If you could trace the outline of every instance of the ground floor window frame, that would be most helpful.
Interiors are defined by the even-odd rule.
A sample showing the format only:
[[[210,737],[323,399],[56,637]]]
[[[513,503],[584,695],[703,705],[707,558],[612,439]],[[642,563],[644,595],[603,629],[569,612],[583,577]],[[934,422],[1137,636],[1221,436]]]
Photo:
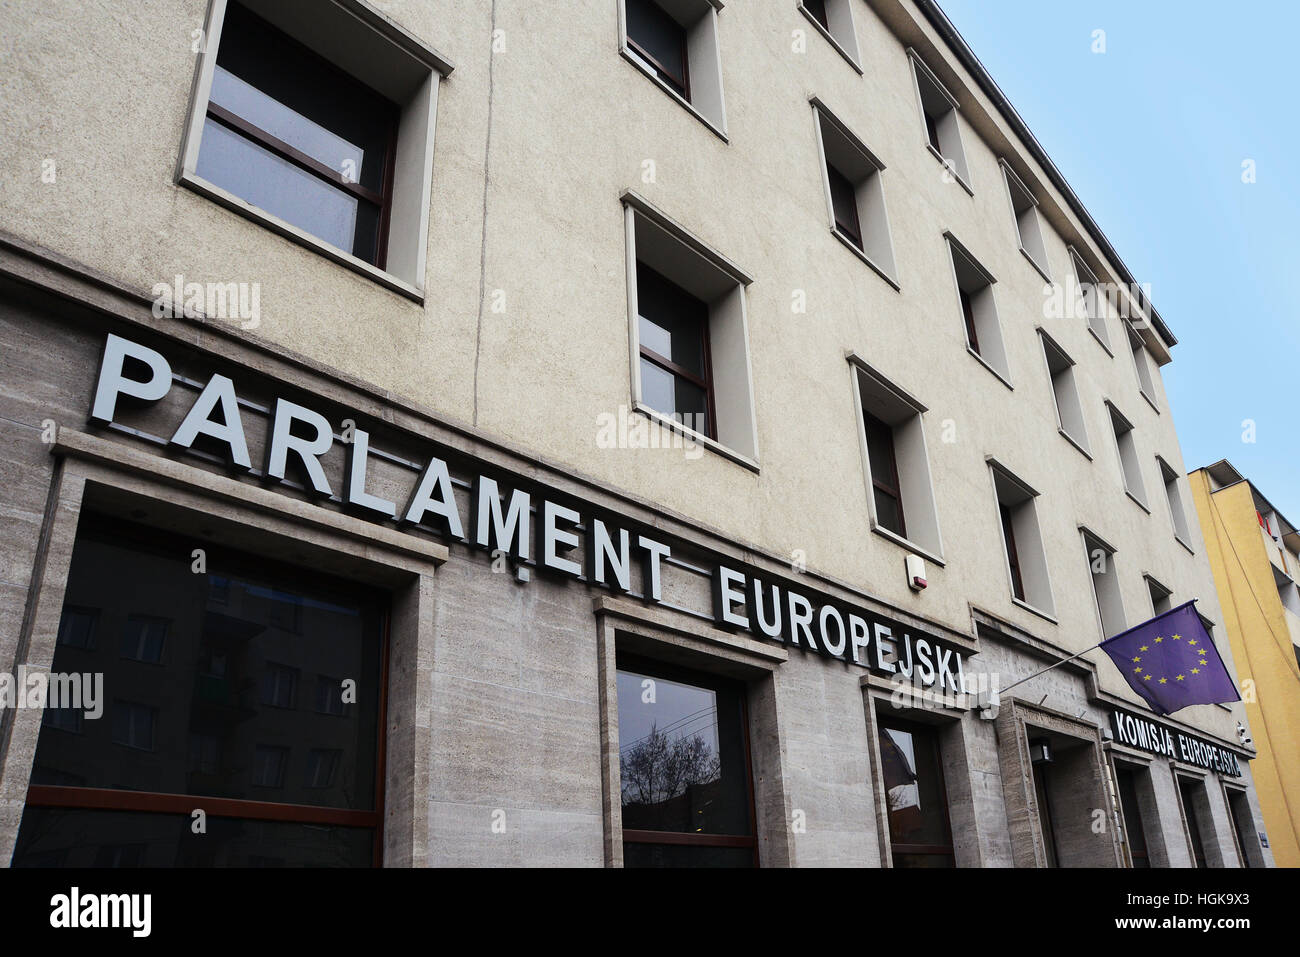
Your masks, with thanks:
[[[181,815],[188,819],[197,807],[203,810],[206,817],[366,829],[372,832],[371,866],[383,866],[385,767],[391,614],[387,601],[373,589],[358,585],[357,592],[370,592],[377,618],[374,639],[379,643],[378,654],[379,699],[377,704],[374,796],[373,809],[363,810],[172,792],[153,792],[95,787],[42,784],[30,784],[26,795],[26,807]],[[279,583],[300,582],[311,583],[311,576],[304,569],[281,562],[260,559],[244,551],[205,544],[205,561],[220,560],[239,570],[272,572]],[[174,536],[148,525],[125,523],[110,515],[92,509],[82,515],[77,528],[77,542],[86,531],[86,525],[114,528],[140,541],[155,544]]]

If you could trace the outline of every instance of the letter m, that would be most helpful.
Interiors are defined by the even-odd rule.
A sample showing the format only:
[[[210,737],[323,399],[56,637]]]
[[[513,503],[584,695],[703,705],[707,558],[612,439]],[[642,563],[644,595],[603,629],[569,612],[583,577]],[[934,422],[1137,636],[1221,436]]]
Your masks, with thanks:
[[[477,475],[474,486],[473,497],[475,520],[475,544],[491,551],[503,549],[516,559],[530,560],[530,494],[518,489],[512,491],[509,504],[503,512],[499,488],[495,480]]]
[[[101,927],[108,927],[117,928],[130,926],[134,910],[130,894],[121,894],[115,895],[105,894],[101,896],[102,905],[101,916]]]
[[[224,283],[212,282],[207,285],[206,296],[206,311],[209,318],[231,319],[238,317],[239,299],[239,285],[234,282]]]

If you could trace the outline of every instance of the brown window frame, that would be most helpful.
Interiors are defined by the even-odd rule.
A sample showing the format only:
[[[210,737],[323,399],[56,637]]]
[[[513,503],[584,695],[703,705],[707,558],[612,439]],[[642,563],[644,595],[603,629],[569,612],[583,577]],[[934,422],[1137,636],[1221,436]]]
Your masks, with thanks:
[[[881,718],[877,716],[877,738],[885,730],[896,730],[912,735],[915,742],[920,736],[931,743],[938,771],[938,781],[943,811],[943,820],[948,840],[948,844],[899,844],[894,841],[888,820],[888,809],[886,809],[886,827],[889,837],[891,865],[898,854],[948,857],[956,867],[955,845],[951,823],[950,808],[943,769],[942,750],[938,730],[935,726],[900,718]],[[875,747],[881,747],[878,740]]]
[[[392,106],[383,172],[382,188],[379,193],[346,179],[338,172],[234,113],[212,102],[210,97],[206,107],[206,116],[273,154],[334,187],[377,207],[379,211],[374,266],[382,270],[387,268],[388,237],[391,216],[397,140],[400,113],[396,105]],[[362,88],[380,100],[387,100],[359,80],[253,12],[244,8],[247,15],[259,22],[261,28],[274,35],[283,43],[292,45],[303,55],[313,60],[348,84]]]
[[[689,294],[675,282],[639,260],[637,264],[638,271],[643,269],[655,276],[658,281],[665,283],[687,296],[701,303],[704,309],[704,315],[699,322],[702,365],[705,375],[699,376],[639,342],[639,356],[673,375],[683,379],[704,391],[706,415],[706,437],[717,441],[716,402],[715,398],[709,329],[708,304]],[[646,316],[647,321],[653,322],[653,318]],[[642,318],[638,307],[638,321]]]
[[[229,818],[371,829],[373,833],[372,866],[383,867],[384,794],[391,613],[385,602],[380,602],[375,610],[378,615],[379,671],[374,806],[372,811],[170,792],[152,792],[63,785],[29,785],[25,806],[85,810],[101,810],[190,815],[198,802],[209,817]],[[240,562],[247,555],[253,567],[273,564],[282,581],[319,585],[319,578],[304,570],[276,562],[264,562],[253,554],[232,549]],[[144,539],[162,539],[167,534],[144,525],[133,525]]]
[[[687,102],[691,102],[689,67],[688,30],[667,13],[655,0],[628,0],[628,2],[642,2],[655,7],[667,19],[677,26],[681,33],[682,73],[680,79],[670,70],[633,38],[629,30],[625,34],[626,43],[636,55],[647,62],[655,71],[658,78],[666,84]]]
[[[893,427],[864,409],[864,429],[868,446],[868,464],[870,464],[870,451],[873,427],[888,435],[887,450],[892,482],[892,487],[871,469],[871,478],[874,491],[887,495],[896,502],[900,529],[895,533],[906,538],[906,520],[897,465],[894,432]]]
[[[673,681],[717,692],[713,685],[723,683],[735,686],[740,707],[741,736],[744,753],[744,770],[750,833],[746,835],[708,834],[702,833],[621,828],[621,838],[624,843],[705,847],[752,848],[753,867],[757,868],[760,864],[757,834],[757,811],[754,793],[752,749],[747,697],[744,682],[711,673],[678,666],[638,655],[628,655],[616,659],[616,670],[633,672],[666,681]]]
[[[1012,583],[1013,596],[1021,601],[1026,601],[1022,575],[1014,532],[1014,526],[1011,506],[999,501],[999,509]]]

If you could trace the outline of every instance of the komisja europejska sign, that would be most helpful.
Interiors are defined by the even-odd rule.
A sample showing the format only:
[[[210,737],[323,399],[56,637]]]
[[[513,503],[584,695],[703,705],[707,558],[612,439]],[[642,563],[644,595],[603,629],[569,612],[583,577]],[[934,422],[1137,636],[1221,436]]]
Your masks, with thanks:
[[[166,442],[170,448],[191,451],[199,441],[219,451],[232,473],[251,475],[270,485],[288,485],[291,463],[305,480],[302,487],[318,502],[332,498],[354,513],[410,531],[423,529],[491,553],[506,553],[521,567],[536,567],[618,592],[632,592],[634,564],[641,569],[641,598],[664,605],[663,573],[673,549],[657,532],[544,488],[512,487],[487,474],[472,475],[468,509],[462,514],[446,459],[430,454],[403,504],[380,496],[366,487],[372,456],[369,431],[353,428],[338,495],[321,459],[337,441],[330,420],[310,407],[277,396],[270,408],[261,469],[254,467],[234,380],[224,375],[212,374]],[[724,559],[713,567],[713,620],[721,628],[740,631],[907,680],[916,685],[960,692],[965,688],[963,651],[924,631],[766,573],[751,572]],[[106,339],[90,414],[91,422],[107,426],[117,424],[119,398],[155,405],[170,394],[175,382],[169,360],[159,351],[111,333]]]
[[[1146,716],[1116,708],[1111,711],[1112,729],[1117,743],[1154,754],[1174,759],[1229,776],[1239,777],[1242,773],[1237,755],[1229,749]]]

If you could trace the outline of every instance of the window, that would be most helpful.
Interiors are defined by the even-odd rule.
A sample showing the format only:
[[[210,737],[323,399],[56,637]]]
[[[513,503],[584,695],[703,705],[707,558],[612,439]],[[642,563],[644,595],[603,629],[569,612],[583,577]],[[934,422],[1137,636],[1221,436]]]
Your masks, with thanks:
[[[1259,867],[1262,862],[1258,858],[1258,843],[1247,793],[1237,788],[1225,787],[1225,793],[1239,853],[1241,868]]]
[[[1098,279],[1092,271],[1082,260],[1077,250],[1071,247],[1070,251],[1076,282],[1076,310],[1086,317],[1089,329],[1094,337],[1107,352],[1113,356],[1105,320],[1106,310],[1106,298],[1102,293]]]
[[[1296,616],[1300,617],[1300,588],[1291,577],[1273,565],[1272,570],[1280,600],[1285,610]]]
[[[718,134],[725,137],[725,123],[716,21],[717,9],[710,0],[665,0],[663,4],[650,0],[623,0],[621,7],[623,17],[622,54]]]
[[[658,412],[679,420],[696,431],[713,438],[717,435],[709,353],[707,304],[689,294],[643,263],[637,262],[637,297],[639,312],[641,379],[644,401]]]
[[[196,172],[200,176],[314,236],[381,269],[386,265],[383,245],[391,203],[390,163],[397,122],[397,106],[361,85],[236,3],[229,5],[223,25]]]
[[[1128,336],[1130,347],[1139,385],[1140,392],[1152,407],[1159,411],[1156,401],[1156,393],[1148,353],[1141,337],[1129,322],[1125,321],[1124,325]]]
[[[1142,816],[1138,790],[1138,771],[1121,766],[1116,766],[1116,781],[1120,799],[1124,828],[1124,836],[1132,868],[1137,869],[1151,868]]]
[[[1115,550],[1096,536],[1085,530],[1081,530],[1103,637],[1109,638],[1125,630],[1125,617],[1114,558]]]
[[[181,184],[414,298],[422,297],[431,190],[432,138],[439,78],[452,70],[445,60],[363,2],[347,0],[307,6],[265,0],[213,0],[178,177]]]
[[[1159,615],[1172,609],[1171,599],[1172,591],[1148,575],[1145,579],[1151,601],[1153,615]]]
[[[887,803],[892,858],[894,867],[948,868],[956,865],[942,765],[939,738],[935,728],[882,716],[879,721],[879,742],[881,766]]]
[[[1176,775],[1181,799],[1188,840],[1195,868],[1208,868],[1206,848],[1202,833],[1208,811],[1208,803],[1205,796],[1205,787],[1203,782],[1180,775]]]
[[[1082,404],[1080,398],[1074,369],[1075,363],[1045,331],[1039,330],[1054,397],[1059,433],[1083,453],[1091,458]]]
[[[83,734],[83,723],[84,715],[82,711],[69,707],[53,707],[48,704],[43,708],[42,722],[43,726],[75,734]]]
[[[629,51],[677,94],[688,101],[690,97],[686,30],[653,0],[627,0],[627,44]]]
[[[121,657],[143,662],[158,664],[162,661],[164,644],[170,620],[169,619],[140,615],[129,615],[123,633],[120,653]]]
[[[628,242],[630,336],[634,408],[668,427],[704,438],[717,451],[749,467],[757,468],[757,446],[745,311],[745,287],[751,281],[732,264],[671,222],[666,216],[632,192],[623,194]]]
[[[262,745],[257,745],[254,750],[252,772],[252,785],[256,787],[279,788],[283,786],[285,768],[288,762],[288,749],[283,747]]]
[[[858,73],[862,73],[859,51],[854,27],[851,0],[800,0],[799,9],[813,24],[818,32],[828,40],[836,51],[840,53]]]
[[[291,709],[295,708],[296,690],[299,673],[296,669],[273,663],[266,664],[262,679],[262,704],[276,708]]]
[[[1001,163],[1015,221],[1020,250],[1046,281],[1051,282],[1048,267],[1048,261],[1041,222],[1038,213],[1038,201],[1004,159]]]
[[[820,152],[823,160],[832,231],[891,285],[898,289],[896,269],[881,180],[883,166],[870,150],[827,110],[820,100],[813,98]]]
[[[874,529],[940,562],[942,548],[922,422],[925,407],[886,379],[855,355],[850,357],[855,388],[855,398],[860,417],[864,467]]]
[[[906,527],[902,505],[901,484],[899,480],[892,428],[871,414],[864,412],[866,440],[870,462],[876,514],[881,525],[901,537],[906,537]]]
[[[42,727],[13,862],[16,866],[65,853],[67,866],[90,866],[98,847],[124,840],[145,840],[149,866],[246,865],[251,854],[280,858],[287,866],[368,866],[376,862],[378,830],[383,811],[379,755],[383,753],[383,598],[314,568],[304,572],[207,543],[208,576],[191,573],[188,540],[86,511],[80,519],[66,586],[69,608],[100,607],[103,622],[126,617],[118,602],[130,601],[130,614],[156,620],[174,616],[161,660],[149,668],[121,655],[116,640],[92,652],[57,645],[51,671],[102,672],[104,688],[121,690],[100,721],[85,720],[80,734],[68,734],[56,724]],[[311,709],[288,710],[305,666],[314,677],[322,661],[357,681],[358,697],[343,716],[322,715]],[[268,626],[270,592],[300,596],[307,640],[288,636]],[[209,811],[207,834],[192,835],[189,814],[200,805]],[[223,594],[211,590],[212,575],[228,582]]]
[[[215,775],[219,772],[221,744],[220,739],[217,735],[191,732],[189,744],[189,755],[187,769],[190,774],[207,775]]]
[[[958,302],[969,351],[1006,384],[1010,387],[1010,373],[993,294],[993,286],[996,281],[951,234],[945,234],[949,247],[958,297]]]
[[[1186,513],[1181,494],[1181,485],[1178,474],[1163,458],[1157,457],[1158,466],[1164,487],[1176,538],[1190,550],[1191,540]]]
[[[1054,603],[1043,544],[1035,507],[1036,492],[995,461],[989,461],[1013,598],[1046,615],[1054,615]]]
[[[321,675],[317,677],[315,708],[317,713],[339,716],[345,714],[344,688],[343,682],[337,679]]]
[[[957,101],[937,77],[913,50],[909,49],[921,112],[928,148],[949,170],[957,181],[970,193],[969,174],[960,136]]]
[[[155,728],[157,716],[157,709],[143,704],[125,701],[115,701],[113,705],[113,718],[112,737],[113,743],[140,750],[154,751]]]
[[[338,749],[311,749],[308,754],[307,769],[305,787],[316,789],[328,788],[333,786],[335,774],[342,757],[342,751]]]
[[[98,619],[98,609],[64,606],[57,637],[57,645],[85,650],[94,650],[95,644],[94,639],[96,626]]]
[[[618,737],[624,857],[625,867],[755,866],[757,854],[744,686],[725,679],[619,654],[617,664]]]
[[[1125,491],[1145,510],[1149,511],[1140,469],[1139,458],[1133,435],[1133,426],[1114,406],[1107,402],[1108,409],[1114,433],[1121,469]]]

